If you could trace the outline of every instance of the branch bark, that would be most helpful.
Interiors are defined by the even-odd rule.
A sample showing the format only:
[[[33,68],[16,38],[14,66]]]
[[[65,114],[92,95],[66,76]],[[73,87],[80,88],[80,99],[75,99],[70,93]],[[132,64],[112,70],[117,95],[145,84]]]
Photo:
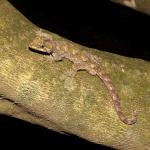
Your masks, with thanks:
[[[136,10],[147,14],[150,15],[150,1],[148,0],[110,0],[116,3],[118,3],[125,6],[129,7]]]
[[[23,119],[59,132],[66,132],[75,134],[90,141],[119,149],[130,149],[135,150],[148,149],[150,146],[150,98],[150,63],[139,59],[134,59],[96,50],[78,45],[80,50],[87,50],[101,58],[99,65],[102,65],[110,76],[118,92],[123,110],[129,118],[133,110],[137,110],[139,115],[137,123],[131,126],[126,125],[121,122],[117,116],[112,105],[110,96],[102,81],[97,77],[89,75],[87,72],[82,71],[77,74],[75,78],[68,78],[65,73],[73,64],[67,60],[64,60],[60,62],[50,63],[48,60],[47,56],[30,51],[28,47],[29,44],[35,36],[35,30],[39,29],[30,22],[21,14],[6,0],[0,0],[0,46],[0,93],[2,96],[0,100],[0,113],[10,115],[17,118]],[[65,40],[69,43],[71,42],[55,34],[49,32],[52,36],[58,40]]]

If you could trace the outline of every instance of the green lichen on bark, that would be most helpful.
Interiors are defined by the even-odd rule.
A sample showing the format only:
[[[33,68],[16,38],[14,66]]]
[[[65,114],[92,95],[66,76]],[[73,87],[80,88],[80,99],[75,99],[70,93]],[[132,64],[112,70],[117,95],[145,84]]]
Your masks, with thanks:
[[[108,91],[101,80],[97,77],[91,75],[84,71],[78,72],[75,78],[71,78],[66,75],[67,70],[72,67],[72,63],[67,60],[51,63],[46,56],[30,51],[28,47],[29,44],[35,36],[35,30],[39,29],[30,22],[5,0],[0,0],[1,5],[0,6],[1,13],[0,14],[0,45],[0,93],[13,100],[14,102],[13,106],[19,104],[20,108],[15,107],[11,108],[12,112],[16,109],[22,109],[22,115],[18,115],[18,113],[13,113],[13,116],[39,124],[57,131],[63,131],[75,134],[88,140],[120,149],[141,149],[150,147],[150,120],[149,116],[150,112],[150,63],[139,59],[129,58],[104,52],[78,45],[81,50],[87,50],[101,58],[99,64],[106,70],[113,82],[118,92],[123,110],[128,117],[131,117],[132,110],[138,110],[138,120],[136,124],[131,126],[127,126],[120,121],[115,112]],[[0,112],[10,115],[6,110],[6,105],[9,109],[12,106],[1,100],[0,103]],[[58,40],[63,40],[60,36],[50,33]],[[32,112],[29,116],[28,112]],[[68,44],[71,41],[67,40]],[[33,113],[36,116],[32,116]]]

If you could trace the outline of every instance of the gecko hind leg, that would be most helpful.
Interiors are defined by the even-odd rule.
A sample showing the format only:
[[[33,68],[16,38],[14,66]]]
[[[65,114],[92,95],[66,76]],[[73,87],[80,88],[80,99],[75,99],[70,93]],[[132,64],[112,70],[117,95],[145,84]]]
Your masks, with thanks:
[[[72,68],[67,71],[66,74],[68,77],[74,78],[79,70],[82,70],[81,67],[78,67],[81,65],[77,64],[73,64]]]

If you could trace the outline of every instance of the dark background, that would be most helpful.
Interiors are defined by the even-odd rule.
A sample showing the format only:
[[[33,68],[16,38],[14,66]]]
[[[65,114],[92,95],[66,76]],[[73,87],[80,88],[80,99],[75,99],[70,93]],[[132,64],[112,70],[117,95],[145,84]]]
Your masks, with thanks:
[[[97,3],[91,2],[82,3],[72,1],[68,2],[57,0],[45,0],[41,1],[35,0],[30,1],[24,0],[10,0],[11,3],[29,19],[38,26],[65,37],[73,41],[89,47],[91,47],[103,50],[122,55],[130,57],[141,58],[141,59],[150,60],[150,17],[145,14],[139,13],[129,8],[113,3],[108,0],[101,0]]]
[[[58,34],[71,40],[75,42],[86,46],[121,55],[130,57],[143,59],[148,61],[150,58],[150,37],[149,39],[150,31],[150,17],[145,14],[143,14],[117,4],[112,3],[107,0],[102,0],[98,3],[90,2],[86,1],[85,3],[74,2],[72,1],[68,2],[55,0],[56,1],[46,0],[41,1],[35,0],[30,1],[24,0],[10,0],[11,3],[22,13],[31,21],[38,26],[45,29]],[[59,134],[55,132],[46,129],[37,125],[33,125],[27,122],[1,115],[0,118],[0,135],[4,139],[0,141],[6,141],[17,147],[17,142],[21,143],[28,148],[30,148],[30,145],[37,147],[42,146],[45,150],[47,146],[51,149],[52,144],[56,149],[59,145],[62,148],[74,148],[78,149],[82,147],[83,148],[89,148],[93,150],[106,149],[112,149],[110,148],[91,143],[83,139],[77,137],[73,135],[68,136]]]

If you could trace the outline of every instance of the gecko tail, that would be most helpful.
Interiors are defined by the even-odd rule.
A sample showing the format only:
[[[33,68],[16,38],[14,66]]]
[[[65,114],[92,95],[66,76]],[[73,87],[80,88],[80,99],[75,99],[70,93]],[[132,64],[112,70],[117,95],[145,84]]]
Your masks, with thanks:
[[[128,125],[132,125],[136,123],[137,121],[137,113],[138,112],[134,111],[131,119],[128,119],[124,114],[122,111],[121,106],[117,92],[114,86],[113,85],[113,84],[108,75],[101,69],[99,69],[97,76],[98,74],[99,78],[101,78],[108,90],[112,99],[112,102],[114,106],[114,108],[120,120],[124,123]]]
[[[138,112],[134,111],[131,119],[126,118],[122,112],[120,111],[119,110],[118,115],[119,117],[122,122],[128,125],[132,125],[136,123],[137,121],[137,113]]]

